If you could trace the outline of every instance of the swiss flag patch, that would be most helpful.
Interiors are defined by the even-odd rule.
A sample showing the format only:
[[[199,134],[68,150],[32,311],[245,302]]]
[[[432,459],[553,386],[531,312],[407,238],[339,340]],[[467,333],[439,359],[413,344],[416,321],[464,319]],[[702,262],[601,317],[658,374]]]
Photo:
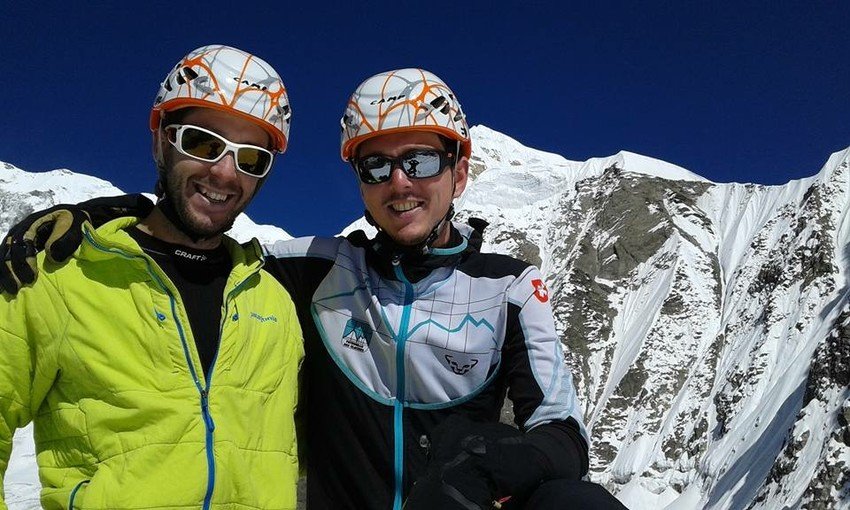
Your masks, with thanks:
[[[533,279],[531,282],[534,288],[534,296],[542,303],[546,303],[549,299],[549,294],[548,289],[545,284],[541,279]]]

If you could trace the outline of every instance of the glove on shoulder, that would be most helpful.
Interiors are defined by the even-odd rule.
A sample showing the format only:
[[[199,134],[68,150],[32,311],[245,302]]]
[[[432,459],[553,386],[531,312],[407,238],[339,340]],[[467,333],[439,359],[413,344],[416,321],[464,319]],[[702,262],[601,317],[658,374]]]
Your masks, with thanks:
[[[132,194],[115,197],[104,197],[88,200],[75,205],[61,204],[42,211],[32,213],[10,229],[0,246],[0,290],[14,295],[23,286],[33,283],[37,277],[36,256],[39,251],[46,251],[49,258],[56,262],[61,262],[70,257],[82,242],[82,224],[88,220],[95,228],[117,217],[128,216],[143,217],[149,215],[155,204],[141,194]]]

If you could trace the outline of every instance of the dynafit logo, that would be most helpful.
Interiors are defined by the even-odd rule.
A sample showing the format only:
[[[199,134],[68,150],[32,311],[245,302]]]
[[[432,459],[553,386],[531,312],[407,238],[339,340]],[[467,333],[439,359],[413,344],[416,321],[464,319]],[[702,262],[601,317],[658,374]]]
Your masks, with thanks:
[[[479,360],[474,358],[468,360],[462,361],[456,361],[453,356],[446,354],[445,358],[448,364],[448,366],[455,374],[460,375],[464,375],[477,365]]]
[[[548,289],[545,284],[541,279],[535,279],[531,282],[534,289],[534,296],[542,303],[546,303],[549,299],[549,293]]]
[[[364,322],[352,318],[347,321],[342,337],[343,346],[356,350],[363,353],[368,347],[373,332],[371,326]]]

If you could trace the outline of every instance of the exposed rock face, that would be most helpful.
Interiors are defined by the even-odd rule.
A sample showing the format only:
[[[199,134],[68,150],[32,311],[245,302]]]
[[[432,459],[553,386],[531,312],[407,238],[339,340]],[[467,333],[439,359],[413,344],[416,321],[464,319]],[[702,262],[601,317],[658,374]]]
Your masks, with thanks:
[[[592,474],[632,508],[660,508],[673,502],[681,508],[836,508],[848,505],[850,434],[850,370],[847,302],[850,295],[850,191],[849,150],[834,155],[817,176],[779,186],[710,183],[680,169],[628,153],[582,163],[527,149],[486,129],[478,128],[478,170],[464,200],[460,216],[479,216],[491,221],[484,247],[540,264],[552,292],[556,320],[585,408],[592,439]],[[486,196],[499,196],[499,208],[489,203]]]

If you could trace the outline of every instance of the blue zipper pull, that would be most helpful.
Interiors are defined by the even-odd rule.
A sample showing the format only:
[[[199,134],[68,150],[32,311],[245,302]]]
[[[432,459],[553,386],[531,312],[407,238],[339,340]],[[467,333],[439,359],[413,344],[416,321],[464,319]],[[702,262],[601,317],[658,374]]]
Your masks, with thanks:
[[[208,393],[206,390],[201,390],[201,401],[202,411],[203,417],[208,426],[209,431],[212,432],[215,430],[215,425],[209,410],[209,406]]]

